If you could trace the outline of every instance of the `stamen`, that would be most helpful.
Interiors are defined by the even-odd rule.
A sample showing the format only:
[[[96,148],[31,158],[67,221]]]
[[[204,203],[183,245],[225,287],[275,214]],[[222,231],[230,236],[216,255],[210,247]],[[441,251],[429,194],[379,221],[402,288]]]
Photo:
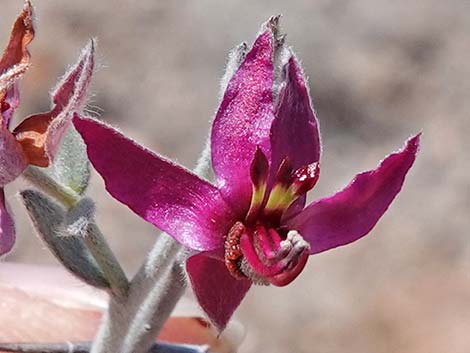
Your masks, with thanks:
[[[268,175],[269,165],[267,158],[260,148],[261,147],[257,146],[253,160],[250,167],[250,176],[254,186],[258,187],[265,183]]]
[[[281,163],[279,167],[278,171],[276,175],[275,182],[269,196],[265,209],[269,213],[274,212],[279,209],[284,209],[283,204],[285,194],[292,182],[292,167],[287,157]]]
[[[247,224],[252,224],[256,219],[258,215],[259,211],[262,207],[265,196],[269,169],[269,163],[265,155],[262,151],[258,146],[256,149],[254,157],[250,167],[250,175],[252,183],[253,188],[252,193],[252,197],[250,207],[245,220]]]
[[[284,158],[280,165],[276,175],[276,183],[280,184],[287,187],[291,184],[292,180],[292,175],[293,169],[291,164],[288,158],[286,158],[288,157]]]

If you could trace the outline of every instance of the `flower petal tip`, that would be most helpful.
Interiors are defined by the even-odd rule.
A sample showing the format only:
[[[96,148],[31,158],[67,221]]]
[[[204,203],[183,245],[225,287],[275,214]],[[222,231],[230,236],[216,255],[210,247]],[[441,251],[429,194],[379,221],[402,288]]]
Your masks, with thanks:
[[[407,140],[405,144],[405,148],[415,153],[416,154],[419,152],[420,148],[421,137],[423,133],[421,132],[420,132],[415,135],[411,137]]]
[[[201,307],[214,325],[220,333],[225,329],[231,318],[234,312],[245,296],[251,286],[251,282],[247,280],[236,280],[229,274],[224,263],[220,260],[209,257],[206,253],[200,253],[189,258],[186,263],[186,267],[194,293]]]
[[[401,190],[408,172],[414,163],[419,147],[421,132],[407,140],[402,148],[384,158],[375,169],[360,173],[345,188],[329,197],[314,202],[289,221],[291,227],[299,231],[311,245],[311,254],[322,252],[340,246],[348,244],[361,238],[369,233],[389,207],[395,198]]]
[[[261,29],[258,33],[257,38],[268,32],[270,33],[274,41],[275,47],[279,47],[283,45],[285,41],[286,36],[287,35],[281,32],[280,21],[282,14],[272,16],[265,22],[261,25]]]
[[[87,91],[94,69],[94,58],[96,43],[95,39],[91,39],[82,50],[76,63],[62,76],[52,94],[53,103],[64,107],[68,105],[76,110],[80,110],[85,105]]]
[[[94,68],[94,52],[95,44],[92,39],[82,50],[78,60],[74,66],[62,76],[52,94],[52,108],[49,112],[30,116],[15,128],[14,133],[17,139],[21,144],[30,164],[42,167],[47,167],[53,161],[58,149],[63,136],[69,126],[73,112],[82,111],[86,102],[87,94]]]

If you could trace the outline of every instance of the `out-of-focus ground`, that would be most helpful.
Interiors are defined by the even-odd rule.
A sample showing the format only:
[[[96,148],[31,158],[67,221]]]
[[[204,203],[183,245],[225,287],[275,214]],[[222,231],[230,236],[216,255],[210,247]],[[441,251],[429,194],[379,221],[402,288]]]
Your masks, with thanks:
[[[322,177],[311,197],[325,196],[345,185],[357,172],[373,167],[388,153],[399,148],[409,135],[423,130],[422,149],[402,192],[370,235],[353,245],[312,257],[300,278],[285,288],[253,288],[236,315],[249,331],[241,352],[350,353],[468,353],[470,349],[470,142],[470,2],[463,0],[389,1],[385,0],[335,1],[227,1],[83,0],[79,1],[37,0],[38,32],[32,50],[34,66],[23,81],[23,103],[17,117],[49,108],[48,90],[90,37],[99,38],[99,69],[94,80],[93,110],[144,144],[188,166],[192,166],[202,146],[218,101],[218,85],[228,50],[243,40],[252,41],[260,23],[273,14],[283,13],[282,26],[305,67],[321,128],[323,144]],[[99,223],[129,273],[135,271],[155,239],[156,230],[105,194],[101,179],[95,175],[89,193],[97,199]],[[16,200],[11,202],[17,219],[18,243],[9,260],[37,263],[56,263],[33,234],[21,206]],[[22,6],[19,0],[3,0],[0,21],[0,41],[5,44],[11,24]],[[21,184],[17,181],[6,189],[11,201]]]

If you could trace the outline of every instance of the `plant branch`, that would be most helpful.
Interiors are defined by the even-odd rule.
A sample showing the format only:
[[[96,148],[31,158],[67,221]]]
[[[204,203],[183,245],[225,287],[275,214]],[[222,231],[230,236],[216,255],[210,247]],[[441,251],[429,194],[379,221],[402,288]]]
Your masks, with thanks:
[[[181,256],[185,251],[182,246],[164,232],[159,237],[153,249],[131,283],[127,298],[111,298],[108,309],[92,348],[92,353],[116,352],[123,353],[144,353],[152,344],[186,288],[186,283],[181,266]]]
[[[129,287],[129,283],[125,274],[117,259],[107,243],[103,235],[98,227],[95,223],[91,223],[88,227],[86,236],[83,239],[93,257],[94,257],[97,263],[111,287],[112,294],[119,297],[126,297]]]

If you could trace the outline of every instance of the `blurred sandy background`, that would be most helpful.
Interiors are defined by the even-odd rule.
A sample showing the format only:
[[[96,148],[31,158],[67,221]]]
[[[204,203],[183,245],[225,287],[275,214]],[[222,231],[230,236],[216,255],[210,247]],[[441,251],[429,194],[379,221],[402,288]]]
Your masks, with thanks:
[[[105,119],[146,145],[189,166],[193,165],[204,142],[211,118],[217,106],[218,86],[228,50],[243,40],[252,41],[260,23],[273,14],[283,13],[282,27],[303,62],[320,122],[323,141],[322,176],[311,197],[325,196],[345,185],[357,172],[374,167],[386,154],[400,147],[407,137],[420,130],[424,132],[422,150],[401,194],[371,234],[353,245],[312,257],[300,278],[287,288],[253,288],[236,315],[249,331],[241,352],[347,353],[469,353],[470,346],[470,144],[467,140],[470,133],[470,2],[454,0],[401,1],[373,0],[228,1],[84,0],[79,1],[35,0],[38,23],[37,37],[32,47],[34,65],[23,81],[23,104],[16,118],[49,108],[48,91],[90,37],[98,37],[100,69],[94,79],[92,108]],[[106,195],[100,177],[94,176],[90,192],[98,201],[99,223],[130,274],[136,270],[155,238],[156,230]],[[9,260],[37,263],[56,263],[34,236],[15,195],[22,183],[7,186],[18,224],[18,243]],[[2,0],[0,23],[0,43],[5,43],[12,23],[23,3],[18,0]]]

